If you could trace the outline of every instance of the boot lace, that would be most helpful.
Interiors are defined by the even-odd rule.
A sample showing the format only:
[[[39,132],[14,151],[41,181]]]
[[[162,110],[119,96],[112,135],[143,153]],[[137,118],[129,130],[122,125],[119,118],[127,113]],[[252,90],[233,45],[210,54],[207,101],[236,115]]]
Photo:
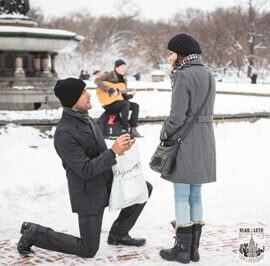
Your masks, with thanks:
[[[168,251],[172,254],[177,254],[180,248],[180,241],[176,236],[174,237],[175,241],[174,246]]]

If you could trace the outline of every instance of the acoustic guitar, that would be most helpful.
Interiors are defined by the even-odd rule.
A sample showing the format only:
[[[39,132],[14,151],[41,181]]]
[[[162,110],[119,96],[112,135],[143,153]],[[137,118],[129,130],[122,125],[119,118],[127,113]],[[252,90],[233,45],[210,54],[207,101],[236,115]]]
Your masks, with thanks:
[[[97,96],[102,105],[108,105],[116,101],[120,101],[124,100],[122,93],[126,93],[127,91],[127,89],[124,83],[115,83],[104,81],[103,82],[103,83],[106,87],[111,88],[117,89],[119,90],[119,94],[117,96],[109,95],[109,93],[105,91],[98,87],[97,88],[96,90]]]

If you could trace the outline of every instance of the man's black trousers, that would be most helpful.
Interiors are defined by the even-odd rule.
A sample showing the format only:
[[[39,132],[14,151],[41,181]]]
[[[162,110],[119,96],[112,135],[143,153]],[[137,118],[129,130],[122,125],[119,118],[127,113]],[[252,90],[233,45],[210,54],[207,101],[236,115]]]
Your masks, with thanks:
[[[80,234],[80,238],[70,235],[62,233],[56,232],[50,228],[38,225],[33,237],[33,245],[41,248],[60,252],[69,254],[73,254],[77,255],[81,257],[87,257],[89,258],[94,257],[99,248],[100,240],[100,236],[102,224],[104,209],[102,209],[98,215],[78,215],[79,221]],[[122,209],[118,217],[113,224],[111,228],[110,233],[114,233],[125,236],[129,232],[136,222],[139,216],[145,205],[145,204],[138,204]],[[152,185],[147,182],[147,185],[149,196],[150,197],[152,190]]]
[[[125,100],[121,101],[117,101],[109,105],[104,106],[105,111],[109,111],[117,113],[121,113],[122,123],[123,127],[127,132],[128,130],[128,122],[129,110],[131,110],[130,125],[132,127],[137,127],[137,123],[139,114],[139,106],[138,104],[133,102],[129,102],[128,100]]]

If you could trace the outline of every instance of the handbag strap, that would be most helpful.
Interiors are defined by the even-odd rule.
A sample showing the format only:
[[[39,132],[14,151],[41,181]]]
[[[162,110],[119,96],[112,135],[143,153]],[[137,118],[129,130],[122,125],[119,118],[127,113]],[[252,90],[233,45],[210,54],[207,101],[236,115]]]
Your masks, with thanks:
[[[198,110],[191,121],[186,128],[184,132],[181,137],[176,140],[178,144],[182,143],[185,138],[188,134],[192,127],[195,123],[195,122],[198,118],[202,111],[202,110],[206,103],[210,95],[212,81],[211,83],[211,76],[210,72],[208,72],[209,76],[209,85],[207,93],[205,98],[203,102]]]

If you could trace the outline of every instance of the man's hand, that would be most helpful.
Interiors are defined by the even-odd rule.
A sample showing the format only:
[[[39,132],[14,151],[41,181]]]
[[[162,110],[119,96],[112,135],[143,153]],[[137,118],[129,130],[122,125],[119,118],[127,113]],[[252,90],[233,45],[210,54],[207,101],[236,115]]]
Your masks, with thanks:
[[[117,88],[114,93],[111,95],[116,96],[120,95],[119,94],[119,90]]]
[[[136,90],[134,88],[132,91],[132,95],[135,96],[136,94]]]
[[[135,139],[131,140],[129,134],[126,134],[122,135],[116,139],[111,149],[112,149],[114,153],[118,155],[122,155],[123,153],[131,148],[135,142]]]
[[[119,90],[118,89],[110,88],[108,90],[109,95],[112,96],[118,96],[119,92]]]

